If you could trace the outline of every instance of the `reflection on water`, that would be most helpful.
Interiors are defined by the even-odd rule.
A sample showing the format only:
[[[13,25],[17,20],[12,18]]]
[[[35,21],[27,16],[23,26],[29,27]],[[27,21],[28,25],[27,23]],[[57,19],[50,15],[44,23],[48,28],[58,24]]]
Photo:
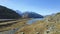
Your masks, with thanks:
[[[38,20],[43,20],[43,18],[37,18],[35,19],[30,20],[26,23],[29,24],[31,24],[37,21]]]

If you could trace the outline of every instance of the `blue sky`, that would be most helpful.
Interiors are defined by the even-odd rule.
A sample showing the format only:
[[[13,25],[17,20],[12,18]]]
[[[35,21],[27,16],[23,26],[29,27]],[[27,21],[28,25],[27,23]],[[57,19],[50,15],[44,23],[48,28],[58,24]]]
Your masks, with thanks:
[[[1,5],[5,6],[14,10],[19,10],[23,12],[28,11],[30,11],[38,13],[42,15],[48,15],[53,14],[59,12],[60,12],[60,0],[0,0],[0,5]]]

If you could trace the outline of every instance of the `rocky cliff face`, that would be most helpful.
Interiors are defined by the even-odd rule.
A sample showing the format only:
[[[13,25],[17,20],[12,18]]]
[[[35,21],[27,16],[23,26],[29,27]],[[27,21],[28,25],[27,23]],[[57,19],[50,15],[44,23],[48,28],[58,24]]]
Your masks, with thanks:
[[[6,7],[0,5],[0,19],[16,19],[21,18],[21,16],[13,10]]]

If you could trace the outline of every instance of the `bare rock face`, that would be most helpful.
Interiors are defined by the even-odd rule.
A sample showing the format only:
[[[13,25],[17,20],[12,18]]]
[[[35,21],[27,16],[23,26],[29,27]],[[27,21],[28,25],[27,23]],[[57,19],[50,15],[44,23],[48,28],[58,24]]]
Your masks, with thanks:
[[[13,10],[6,7],[0,5],[0,19],[16,19],[21,18],[21,16]]]

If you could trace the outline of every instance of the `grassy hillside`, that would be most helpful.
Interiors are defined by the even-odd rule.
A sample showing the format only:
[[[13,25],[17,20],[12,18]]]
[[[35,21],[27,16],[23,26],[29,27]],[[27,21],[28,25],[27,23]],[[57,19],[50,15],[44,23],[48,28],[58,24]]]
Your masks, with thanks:
[[[45,19],[41,21],[42,20],[37,21],[34,23],[30,25],[25,26],[18,30],[15,34],[60,34],[60,13],[58,13],[56,14],[52,16],[52,15],[45,17]]]
[[[17,20],[8,21],[0,23],[0,31],[4,31],[13,29],[18,28],[20,28],[24,26],[24,25],[28,25],[27,24],[26,22],[31,19],[23,19],[19,20],[21,19]]]

